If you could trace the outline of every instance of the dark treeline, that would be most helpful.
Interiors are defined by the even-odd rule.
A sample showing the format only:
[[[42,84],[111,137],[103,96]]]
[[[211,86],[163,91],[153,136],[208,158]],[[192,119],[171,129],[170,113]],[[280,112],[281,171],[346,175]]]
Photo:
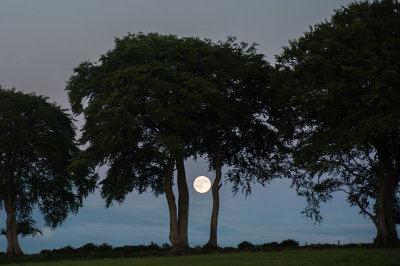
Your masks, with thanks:
[[[398,243],[396,224],[400,224],[400,48],[400,4],[396,1],[355,2],[337,10],[331,18],[310,28],[302,37],[291,41],[276,58],[276,66],[271,66],[257,50],[255,44],[239,43],[232,37],[219,42],[151,33],[130,34],[115,41],[115,46],[96,62],[83,62],[75,68],[66,88],[73,113],[84,117],[81,139],[76,140],[73,119],[61,108],[44,97],[0,88],[0,206],[6,210],[7,224],[4,232],[8,241],[7,254],[22,254],[17,236],[41,233],[31,216],[32,209],[38,206],[48,226],[55,228],[63,222],[69,213],[77,213],[84,199],[98,186],[108,208],[115,202],[122,203],[131,191],[151,192],[156,196],[165,195],[169,210],[171,252],[178,255],[190,251],[188,239],[189,192],[186,178],[185,159],[203,157],[216,175],[212,186],[213,206],[211,215],[209,240],[205,245],[206,249],[218,249],[217,233],[219,206],[219,190],[223,183],[222,167],[230,169],[224,176],[232,185],[232,191],[250,194],[253,183],[265,185],[274,178],[290,178],[299,195],[305,196],[308,203],[303,213],[317,222],[323,221],[319,211],[320,203],[328,201],[336,191],[345,191],[349,204],[359,208],[361,213],[373,222],[377,230],[375,244],[382,246],[392,246]],[[96,170],[100,166],[107,166],[106,176],[99,182]],[[175,179],[179,194],[174,196],[173,187]]]
[[[113,247],[106,243],[98,245],[92,243],[88,243],[78,248],[67,246],[57,249],[48,250],[48,249],[41,250],[39,254],[25,254],[21,256],[8,256],[4,253],[0,251],[0,264],[32,262],[56,262],[62,260],[77,260],[79,261],[93,259],[116,258],[136,258],[170,256],[171,252],[171,246],[167,243],[160,245],[152,242],[148,245],[128,245],[117,247]],[[288,250],[319,250],[334,249],[338,250],[359,249],[370,249],[375,247],[371,244],[349,244],[343,245],[321,244],[315,244],[299,246],[298,242],[292,239],[288,239],[281,242],[272,242],[260,244],[255,244],[245,241],[238,244],[237,247],[228,247],[211,249],[198,246],[186,249],[186,254],[191,255],[216,254],[228,254],[248,252],[272,252]]]

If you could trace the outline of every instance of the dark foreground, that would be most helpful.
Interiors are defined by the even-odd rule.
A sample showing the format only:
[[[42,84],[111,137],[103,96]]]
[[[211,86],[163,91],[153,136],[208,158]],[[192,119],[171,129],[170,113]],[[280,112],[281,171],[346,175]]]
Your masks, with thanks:
[[[235,253],[229,253],[223,254],[219,253],[213,254],[191,255],[176,257],[172,256],[156,257],[134,258],[115,258],[93,259],[73,259],[44,262],[21,262],[10,265],[77,265],[94,265],[98,266],[107,265],[184,265],[275,265],[335,265],[375,265],[379,266],[390,265],[400,265],[400,249],[353,248],[321,249],[308,249],[303,248],[299,249],[291,249],[262,252],[253,252],[243,251]]]

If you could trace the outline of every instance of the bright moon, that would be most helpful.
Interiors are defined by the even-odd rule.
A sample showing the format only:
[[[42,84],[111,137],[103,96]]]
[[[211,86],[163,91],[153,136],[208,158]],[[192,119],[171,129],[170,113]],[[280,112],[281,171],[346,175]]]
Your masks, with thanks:
[[[211,183],[210,179],[204,176],[198,176],[194,181],[193,185],[195,190],[200,193],[206,193],[211,187]]]

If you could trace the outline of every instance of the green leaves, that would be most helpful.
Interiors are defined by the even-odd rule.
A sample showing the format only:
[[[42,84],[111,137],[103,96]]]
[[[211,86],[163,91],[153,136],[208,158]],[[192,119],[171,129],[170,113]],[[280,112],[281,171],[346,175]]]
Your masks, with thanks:
[[[204,65],[211,50],[209,43],[195,38],[178,38],[172,35],[146,34],[128,34],[123,38],[115,40],[115,48],[100,57],[98,64],[85,62],[75,69],[75,73],[68,82],[67,89],[73,110],[78,114],[83,114],[86,119],[80,143],[89,146],[76,160],[88,163],[92,170],[99,165],[110,166],[106,178],[101,182],[102,194],[108,207],[113,201],[122,202],[127,194],[134,190],[143,193],[149,188],[157,195],[163,192],[165,166],[169,158],[179,153],[188,156],[194,153],[191,148],[193,139],[199,130],[200,124],[197,119],[203,97],[215,87],[204,76],[205,70]]]
[[[276,86],[280,89],[276,91],[276,115],[280,131],[293,150],[293,167],[304,170],[302,178],[318,185],[307,187],[317,193],[324,191],[328,193],[345,188],[349,188],[349,202],[354,202],[354,195],[366,202],[365,198],[374,198],[366,188],[377,189],[378,162],[383,159],[376,156],[378,149],[389,150],[393,168],[400,169],[398,158],[400,129],[400,99],[399,86],[400,38],[399,34],[400,24],[399,3],[390,1],[382,1],[371,3],[365,2],[355,3],[336,11],[331,20],[316,25],[298,39],[291,42],[278,57]],[[334,189],[315,180],[321,176],[330,177],[340,183]],[[398,176],[398,170],[389,174]],[[366,184],[363,179],[372,181]],[[310,196],[310,202],[316,201]]]
[[[110,167],[106,177],[102,182],[102,195],[109,206],[113,201],[122,202],[127,194],[134,190],[144,192],[149,188],[156,194],[162,193],[165,168],[170,157],[179,156],[187,157],[207,154],[212,165],[215,149],[225,152],[226,164],[250,168],[251,164],[244,164],[245,156],[253,156],[259,160],[263,157],[268,157],[269,152],[277,150],[276,137],[264,122],[266,106],[269,100],[268,96],[271,68],[261,55],[256,53],[255,45],[239,44],[233,37],[224,42],[214,43],[193,38],[181,38],[171,35],[147,34],[140,33],[128,35],[115,41],[115,47],[101,57],[98,63],[83,62],[76,70],[68,82],[67,89],[73,110],[78,114],[83,114],[86,120],[80,143],[87,145],[87,149],[77,158],[89,164],[92,169],[98,165],[106,165]]]
[[[35,221],[28,215],[23,215],[22,217],[18,217],[16,225],[17,229],[17,234],[22,236],[20,237],[25,237],[29,235],[33,237],[34,236],[38,234],[43,235],[41,231],[37,228],[35,226]],[[2,228],[0,231],[1,235],[6,235],[6,229]]]
[[[54,104],[48,102],[47,98],[40,96],[0,88],[0,191],[1,199],[5,200],[9,197],[17,196],[17,214],[29,220],[33,206],[38,205],[47,224],[52,227],[59,225],[66,217],[69,212],[76,212],[82,203],[82,199],[93,189],[93,182],[83,183],[84,176],[78,176],[68,170],[72,157],[77,154],[78,150],[75,140],[75,130],[70,117],[65,110]],[[33,223],[29,222],[27,226]]]

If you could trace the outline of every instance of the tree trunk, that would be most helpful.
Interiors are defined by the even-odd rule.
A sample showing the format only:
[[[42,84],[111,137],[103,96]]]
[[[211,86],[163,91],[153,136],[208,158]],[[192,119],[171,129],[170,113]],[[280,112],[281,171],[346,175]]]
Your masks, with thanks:
[[[387,155],[386,152],[378,150],[379,164],[379,185],[377,203],[377,207],[378,229],[376,240],[376,244],[380,246],[392,246],[397,244],[398,239],[395,222],[394,223],[393,211],[395,191],[397,184],[397,177],[395,177],[393,168],[391,163],[390,156]]]
[[[173,183],[174,161],[170,160],[166,170],[165,193],[169,209],[170,219],[170,231],[169,238],[171,242],[172,246],[171,253],[175,255],[182,255],[183,253],[182,246],[180,242],[179,231],[177,216],[177,210],[175,201],[175,197],[172,189]]]
[[[179,196],[178,201],[178,221],[180,241],[183,249],[189,248],[188,237],[188,225],[189,203],[189,194],[184,165],[184,161],[183,157],[178,157],[176,161],[177,171],[177,180]]]
[[[5,203],[5,207],[7,215],[6,224],[7,249],[6,252],[7,255],[19,255],[23,254],[23,252],[20,247],[18,241],[18,237],[16,219],[17,194],[13,193],[9,193],[6,198],[8,199],[3,203]]]
[[[376,239],[376,243],[380,246],[391,246],[397,244],[398,238],[393,216],[394,192],[395,191],[394,182],[394,178],[390,178],[390,176],[379,177],[379,187],[377,204],[378,224],[378,230]]]
[[[220,160],[217,155],[215,165],[216,176],[214,182],[212,186],[213,206],[211,219],[210,228],[210,234],[208,243],[204,246],[207,248],[216,248],[218,247],[217,240],[217,226],[218,222],[219,204],[219,190],[221,186],[220,181],[221,183],[222,171],[221,167],[222,168]]]

